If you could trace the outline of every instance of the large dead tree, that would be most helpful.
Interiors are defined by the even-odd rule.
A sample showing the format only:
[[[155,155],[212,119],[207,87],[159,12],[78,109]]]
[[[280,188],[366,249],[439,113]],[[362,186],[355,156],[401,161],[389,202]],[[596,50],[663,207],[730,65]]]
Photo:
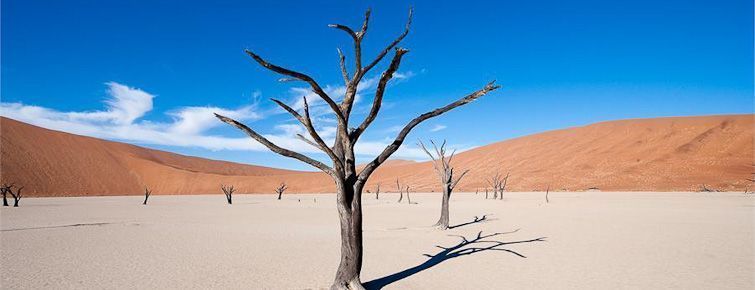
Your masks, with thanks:
[[[339,48],[338,52],[340,68],[345,87],[343,95],[337,96],[330,96],[315,79],[304,73],[275,65],[249,49],[245,51],[256,63],[271,71],[284,76],[284,80],[297,80],[306,83],[317,96],[324,101],[331,110],[336,122],[335,139],[326,143],[318,133],[310,115],[307,98],[303,97],[303,107],[301,113],[285,103],[275,99],[271,100],[289,113],[304,126],[309,137],[299,134],[300,139],[325,153],[332,162],[331,166],[305,155],[276,145],[258,132],[235,120],[215,113],[220,120],[237,128],[275,153],[304,162],[326,173],[334,179],[341,232],[341,260],[331,289],[363,289],[360,279],[362,264],[363,243],[362,239],[362,192],[365,184],[376,169],[398,150],[411,130],[424,121],[447,112],[455,108],[469,103],[498,88],[492,81],[482,88],[449,104],[422,114],[408,122],[389,145],[358,172],[355,163],[355,146],[366,130],[376,118],[380,110],[387,85],[399,68],[402,59],[409,51],[398,46],[409,32],[412,16],[411,10],[403,32],[377,54],[373,60],[364,62],[362,58],[362,41],[367,32],[370,15],[369,9],[365,14],[360,30],[355,30],[345,25],[335,24],[329,26],[345,32],[353,41],[354,49],[353,60],[354,66],[350,73],[347,67],[346,57]],[[392,51],[394,52],[391,60],[377,82],[370,110],[365,119],[352,125],[352,113],[360,81]]]
[[[221,189],[223,192],[225,196],[228,203],[228,204],[232,204],[232,195],[235,191],[235,188],[232,186],[221,185]]]
[[[287,186],[285,182],[281,182],[281,183],[275,190],[275,191],[277,194],[277,199],[280,200],[282,199],[282,195],[288,187]]]
[[[451,194],[459,182],[470,170],[463,171],[460,175],[456,176],[454,174],[454,169],[451,165],[451,162],[455,154],[455,150],[449,155],[447,155],[446,147],[446,143],[445,139],[439,148],[435,142],[430,140],[434,150],[434,154],[429,151],[420,140],[419,144],[422,149],[432,160],[433,166],[441,182],[443,193],[440,218],[434,226],[435,226],[442,230],[448,229],[449,225],[449,203]]]

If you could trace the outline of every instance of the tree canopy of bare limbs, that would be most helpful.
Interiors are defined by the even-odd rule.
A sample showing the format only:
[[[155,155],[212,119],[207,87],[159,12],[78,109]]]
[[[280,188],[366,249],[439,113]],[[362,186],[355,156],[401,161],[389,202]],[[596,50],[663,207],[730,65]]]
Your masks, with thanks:
[[[235,191],[235,190],[234,186],[231,186],[221,185],[221,189],[223,192],[225,196],[228,203],[228,204],[232,204],[232,195]]]
[[[409,9],[409,16],[402,33],[376,55],[372,60],[363,61],[362,42],[367,32],[370,18],[370,10],[366,11],[361,28],[357,30],[341,24],[334,24],[328,26],[345,32],[353,41],[353,67],[350,73],[347,65],[346,56],[338,49],[339,62],[345,89],[340,101],[327,93],[315,79],[307,74],[279,66],[270,62],[251,50],[245,51],[253,60],[264,68],[283,76],[286,81],[292,80],[305,82],[317,96],[324,101],[331,110],[337,124],[335,137],[332,143],[324,140],[317,131],[310,114],[308,100],[304,96],[302,100],[303,107],[301,113],[283,102],[275,99],[271,100],[289,113],[305,128],[309,138],[299,133],[298,138],[325,153],[333,163],[328,165],[298,152],[287,149],[275,144],[253,129],[235,120],[215,113],[217,118],[239,129],[275,153],[304,162],[328,174],[334,181],[337,194],[337,207],[339,215],[341,231],[341,258],[334,282],[330,289],[363,289],[360,277],[363,256],[362,217],[362,190],[368,179],[379,166],[398,150],[411,130],[424,121],[476,100],[499,87],[492,82],[488,83],[482,88],[446,105],[422,114],[408,122],[389,145],[377,156],[358,172],[355,163],[355,146],[366,130],[376,118],[380,110],[387,85],[399,68],[402,58],[410,51],[397,46],[409,33],[413,10]],[[351,117],[359,85],[363,78],[392,51],[393,55],[387,67],[378,80],[369,112],[364,120],[351,126]]]
[[[2,191],[3,199],[3,206],[9,206],[7,202],[7,194],[10,194],[14,200],[14,204],[13,207],[17,207],[19,206],[19,202],[22,197],[22,192],[23,186],[19,187],[14,191],[15,184],[10,183],[12,184],[3,184],[0,188],[1,193]]]
[[[449,155],[447,155],[446,147],[446,143],[445,139],[439,148],[434,141],[430,140],[434,150],[434,154],[428,150],[424,144],[420,140],[419,144],[422,149],[432,160],[433,166],[440,180],[442,187],[442,193],[443,193],[440,217],[435,226],[442,230],[448,229],[449,225],[449,203],[451,194],[459,182],[470,170],[466,170],[457,176],[454,175],[454,169],[451,165],[451,162],[455,154],[455,150]]]
[[[279,186],[275,189],[275,191],[277,194],[277,199],[281,201],[282,195],[288,187],[287,186],[285,182],[281,182]]]
[[[488,182],[492,188],[493,192],[493,199],[498,199],[499,197],[499,192],[500,194],[500,199],[503,200],[503,192],[505,191],[507,183],[509,177],[509,173],[507,173],[505,177],[501,176],[498,172],[488,180]]]
[[[147,205],[148,199],[150,196],[152,192],[153,191],[149,190],[146,186],[145,189],[145,198],[143,202],[143,205]]]

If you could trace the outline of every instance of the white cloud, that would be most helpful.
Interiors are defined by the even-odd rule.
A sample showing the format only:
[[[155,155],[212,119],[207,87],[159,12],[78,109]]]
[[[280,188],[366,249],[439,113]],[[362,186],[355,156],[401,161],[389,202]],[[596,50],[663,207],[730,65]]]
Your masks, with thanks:
[[[445,125],[439,124],[435,124],[430,130],[430,132],[437,132],[445,129],[448,127]]]
[[[153,107],[154,95],[140,89],[113,82],[107,82],[109,98],[104,101],[105,106],[103,110],[72,112],[65,112],[43,107],[18,103],[0,103],[0,115],[42,127],[87,136],[143,144],[204,148],[210,150],[235,150],[268,151],[263,145],[240,133],[235,137],[215,135],[208,133],[210,129],[226,125],[216,119],[212,113],[216,112],[241,121],[253,121],[262,119],[266,114],[260,112],[255,104],[233,109],[209,106],[199,107],[183,107],[165,112],[173,120],[165,122],[154,122],[142,119]],[[296,138],[295,134],[307,135],[303,126],[293,124],[279,124],[274,127],[280,134],[266,134],[265,137],[282,147],[305,153],[321,153],[320,151]],[[387,139],[379,141],[361,140],[355,149],[355,153],[362,158],[370,159],[379,154],[392,140]],[[321,136],[328,144],[332,144],[337,130],[331,118],[312,116],[321,126],[317,128]],[[422,151],[414,147],[407,147],[407,144],[394,154],[395,158],[418,159],[424,158]],[[374,88],[377,78],[366,79],[360,93]],[[345,93],[344,87],[332,87],[328,86],[326,90],[330,93]],[[291,92],[302,93],[304,89],[293,88]],[[325,104],[315,102],[318,107]]]

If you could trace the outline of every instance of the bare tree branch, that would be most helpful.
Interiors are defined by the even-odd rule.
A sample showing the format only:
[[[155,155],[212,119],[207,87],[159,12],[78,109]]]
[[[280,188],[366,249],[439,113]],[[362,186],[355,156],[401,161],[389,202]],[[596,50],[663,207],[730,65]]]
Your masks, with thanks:
[[[347,86],[350,82],[350,79],[348,71],[346,67],[346,61],[345,56],[339,47],[338,49],[337,47],[337,51],[339,55],[339,64],[344,82]]]
[[[386,86],[389,81],[400,66],[401,58],[409,51],[401,48],[396,48],[394,56],[387,70],[382,74],[376,89],[371,109],[368,115],[362,123],[352,132],[351,137],[352,142],[356,142],[360,136],[366,129],[376,118],[382,105],[382,101]]]
[[[380,62],[385,55],[405,38],[409,32],[412,20],[413,14],[413,8],[410,8],[408,17],[407,21],[405,25],[405,29],[401,35],[395,39],[395,40],[379,53],[373,61],[362,69],[361,74],[363,75],[373,68],[376,64]]]
[[[379,155],[363,168],[358,177],[358,182],[365,182],[375,169],[397,151],[401,144],[412,129],[425,120],[438,116],[455,108],[469,103],[500,87],[493,81],[485,85],[485,87],[466,96],[452,103],[445,106],[423,114],[410,121],[400,132],[393,142],[384,149],[380,155]]]
[[[345,119],[342,112],[333,99],[329,97],[315,80],[309,76],[305,74],[287,69],[270,63],[265,60],[250,50],[246,50],[244,51],[262,66],[274,72],[298,79],[308,83],[314,92],[328,104],[334,112],[339,122],[345,123]]]
[[[293,116],[303,125],[304,125],[310,135],[314,139],[315,145],[311,141],[298,134],[297,134],[303,141],[319,149],[328,155],[334,163],[336,168],[340,168],[342,165],[341,161],[324,141],[319,135],[315,129],[310,116],[308,103],[306,97],[303,97],[304,109],[304,116],[300,115],[297,111],[284,103],[276,99],[270,99]]]
[[[245,125],[237,121],[219,114],[215,113],[215,116],[222,121],[235,127],[241,130],[254,139],[272,151],[280,155],[296,159],[315,167],[330,175],[336,175],[332,168],[318,161],[299,153],[281,147],[271,142],[263,136]]]

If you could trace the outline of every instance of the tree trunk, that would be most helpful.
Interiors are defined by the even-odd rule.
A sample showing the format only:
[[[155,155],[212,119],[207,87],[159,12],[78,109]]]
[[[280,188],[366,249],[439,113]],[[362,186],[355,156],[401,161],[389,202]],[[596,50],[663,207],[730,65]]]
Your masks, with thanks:
[[[446,185],[443,192],[443,196],[441,210],[441,214],[439,219],[437,223],[435,224],[439,229],[444,230],[448,229],[449,225],[449,203],[451,190],[449,185]]]
[[[2,193],[3,197],[3,206],[9,206],[7,199],[7,193],[5,192]]]
[[[337,205],[338,209],[341,231],[341,258],[333,285],[331,286],[331,290],[347,289],[364,289],[361,283],[360,276],[362,265],[363,244],[362,231],[361,190],[352,185],[346,185],[339,188]]]
[[[278,195],[277,199],[280,200],[281,200],[282,196],[282,192],[279,192]]]

